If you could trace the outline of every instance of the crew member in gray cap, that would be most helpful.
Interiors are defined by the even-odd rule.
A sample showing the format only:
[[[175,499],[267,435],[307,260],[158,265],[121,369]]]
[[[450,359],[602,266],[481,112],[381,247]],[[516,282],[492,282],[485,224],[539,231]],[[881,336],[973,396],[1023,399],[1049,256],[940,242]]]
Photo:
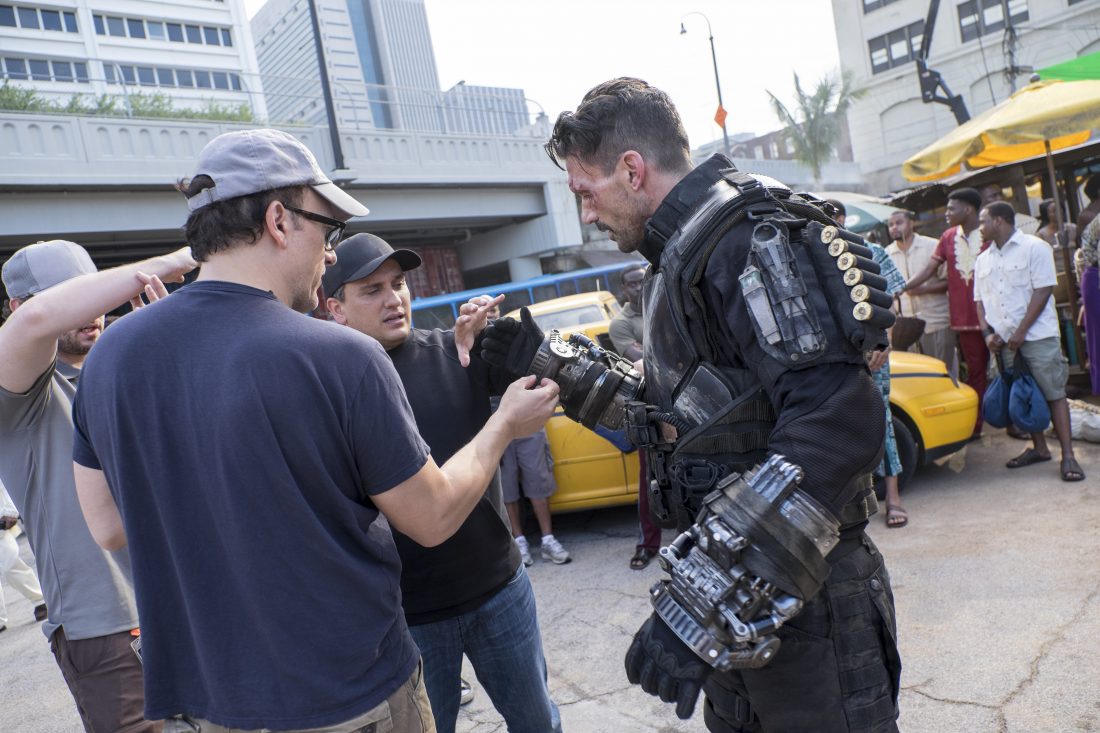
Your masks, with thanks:
[[[58,240],[32,244],[17,251],[3,266],[2,277],[13,315],[0,328],[0,477],[22,515],[49,611],[42,628],[71,692],[87,731],[141,733],[160,730],[160,724],[143,721],[142,670],[129,644],[139,623],[130,580],[130,559],[125,549],[109,553],[96,545],[84,521],[73,485],[71,407],[84,360],[103,332],[104,314],[147,291],[152,300],[167,294],[161,281],[177,280],[196,265],[187,250],[98,273],[88,253],[76,243]]]
[[[503,519],[500,477],[494,473],[477,505],[450,540],[427,549],[396,529],[393,534],[402,562],[402,605],[411,633],[423,657],[427,692],[439,733],[454,733],[460,700],[460,677],[463,653],[470,659],[476,675],[512,733],[549,733],[560,730],[559,712],[550,697],[534,595],[519,552]],[[456,344],[462,332],[411,328],[411,296],[404,272],[421,266],[421,259],[413,250],[395,249],[379,237],[362,232],[349,238],[336,247],[337,263],[326,272],[323,281],[329,311],[335,321],[376,339],[388,353],[404,386],[419,430],[437,460],[446,460],[476,435],[490,419],[490,395],[500,395],[509,383],[506,375],[482,361],[476,348],[464,369]],[[457,326],[469,335],[468,319]]]
[[[292,136],[275,130],[253,129],[222,134],[203,148],[194,177],[179,184],[191,210],[185,233],[202,268],[199,278],[173,296],[113,325],[85,367],[83,386],[74,403],[76,484],[93,536],[106,549],[129,543],[143,636],[147,718],[167,718],[165,731],[434,731],[416,649],[400,612],[400,563],[389,526],[425,545],[440,544],[458,528],[481,497],[507,441],[536,429],[554,409],[556,387],[525,388],[535,380],[518,381],[507,389],[510,407],[440,469],[420,437],[399,380],[381,346],[359,333],[299,314],[316,308],[320,280],[347,219],[368,213],[364,205],[329,181],[308,149]],[[131,451],[140,437],[142,454]]]

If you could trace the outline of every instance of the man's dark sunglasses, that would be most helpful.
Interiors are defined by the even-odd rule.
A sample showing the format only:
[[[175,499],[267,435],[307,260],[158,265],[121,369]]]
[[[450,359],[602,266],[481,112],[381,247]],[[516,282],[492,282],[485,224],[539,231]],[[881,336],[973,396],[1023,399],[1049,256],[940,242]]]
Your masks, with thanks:
[[[284,204],[285,208],[298,214],[308,219],[327,226],[332,227],[326,234],[325,239],[325,251],[333,251],[336,243],[339,241],[346,227],[346,223],[330,217],[301,209]]]

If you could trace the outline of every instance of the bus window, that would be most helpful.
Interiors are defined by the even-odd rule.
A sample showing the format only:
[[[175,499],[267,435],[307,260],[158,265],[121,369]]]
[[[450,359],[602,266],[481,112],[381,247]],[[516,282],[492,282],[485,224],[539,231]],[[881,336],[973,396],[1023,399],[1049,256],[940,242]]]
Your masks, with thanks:
[[[528,290],[519,290],[506,294],[504,301],[501,303],[500,308],[501,314],[506,313],[532,304],[531,298]]]
[[[414,314],[415,327],[429,330],[437,328],[444,330],[453,329],[456,318],[450,305],[442,305],[418,310]]]
[[[531,289],[533,294],[533,302],[537,303],[553,299],[558,297],[557,289],[553,284],[534,287]]]

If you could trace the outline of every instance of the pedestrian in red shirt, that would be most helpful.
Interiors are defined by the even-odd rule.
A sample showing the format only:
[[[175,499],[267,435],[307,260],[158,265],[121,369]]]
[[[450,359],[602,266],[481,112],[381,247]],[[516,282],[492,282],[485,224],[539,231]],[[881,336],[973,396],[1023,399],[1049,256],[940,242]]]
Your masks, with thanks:
[[[957,335],[959,347],[967,367],[966,381],[978,394],[980,400],[986,390],[989,353],[981,333],[973,292],[973,279],[975,262],[979,254],[989,247],[990,242],[982,239],[979,229],[979,213],[982,203],[981,195],[973,188],[959,188],[949,194],[946,209],[946,220],[949,227],[942,235],[928,265],[906,283],[904,292],[914,295],[926,294],[922,286],[933,275],[941,264],[946,263],[950,327]],[[980,410],[973,437],[980,436],[983,421]]]

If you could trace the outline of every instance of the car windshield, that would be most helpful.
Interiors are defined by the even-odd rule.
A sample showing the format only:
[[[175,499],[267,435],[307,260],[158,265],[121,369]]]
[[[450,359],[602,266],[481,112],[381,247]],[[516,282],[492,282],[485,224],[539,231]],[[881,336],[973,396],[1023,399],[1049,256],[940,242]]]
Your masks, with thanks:
[[[606,316],[598,305],[585,305],[578,307],[534,316],[537,325],[545,331],[549,331],[553,329],[568,330],[576,326],[606,320]]]

